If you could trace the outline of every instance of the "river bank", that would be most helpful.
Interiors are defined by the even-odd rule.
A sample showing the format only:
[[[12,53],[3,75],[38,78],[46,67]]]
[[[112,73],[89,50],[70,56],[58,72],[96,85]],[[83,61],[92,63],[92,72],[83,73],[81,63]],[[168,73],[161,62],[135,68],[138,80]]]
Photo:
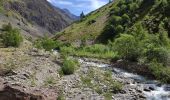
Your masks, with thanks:
[[[136,70],[137,65],[133,63],[129,63],[121,61],[120,61],[117,63],[112,64],[108,64],[104,63],[104,64],[94,62],[90,62],[87,60],[80,59],[80,62],[84,63],[90,66],[95,66],[99,67],[103,69],[109,69],[113,71],[113,77],[115,77],[115,78],[123,83],[124,83],[123,93],[115,94],[113,98],[116,100],[131,100],[135,99],[140,100],[144,99],[149,100],[170,100],[170,85],[166,84],[162,84],[159,82],[155,80],[147,79],[149,78],[143,77],[149,75],[147,71],[141,70],[139,69],[143,69],[143,67],[139,67],[138,72]],[[135,73],[137,73],[144,74],[146,71],[146,75],[142,76]]]

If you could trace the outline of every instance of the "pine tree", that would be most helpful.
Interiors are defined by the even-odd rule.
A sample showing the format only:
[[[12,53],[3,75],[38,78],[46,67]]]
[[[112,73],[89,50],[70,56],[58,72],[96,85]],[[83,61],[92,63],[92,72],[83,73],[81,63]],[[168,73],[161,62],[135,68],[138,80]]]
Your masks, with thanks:
[[[81,14],[80,13],[80,17],[82,20],[85,16],[83,10]]]

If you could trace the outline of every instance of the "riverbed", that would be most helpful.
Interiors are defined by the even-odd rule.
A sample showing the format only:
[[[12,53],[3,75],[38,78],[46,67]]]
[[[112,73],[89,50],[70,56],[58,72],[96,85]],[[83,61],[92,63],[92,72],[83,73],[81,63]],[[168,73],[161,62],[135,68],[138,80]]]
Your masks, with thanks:
[[[143,94],[144,94],[144,98],[146,98],[146,100],[170,100],[170,85],[166,84],[162,84],[159,82],[155,80],[149,80],[146,78],[140,75],[139,75],[132,73],[129,72],[122,69],[112,67],[112,65],[110,64],[96,62],[87,60],[88,59],[79,59],[79,61],[81,64],[85,64],[87,66],[98,67],[104,69],[108,69],[112,70],[113,76],[114,78],[115,76],[121,79],[128,80],[133,80],[129,82],[129,88],[130,86],[134,86],[140,89],[142,95]],[[125,96],[124,98],[126,98]]]

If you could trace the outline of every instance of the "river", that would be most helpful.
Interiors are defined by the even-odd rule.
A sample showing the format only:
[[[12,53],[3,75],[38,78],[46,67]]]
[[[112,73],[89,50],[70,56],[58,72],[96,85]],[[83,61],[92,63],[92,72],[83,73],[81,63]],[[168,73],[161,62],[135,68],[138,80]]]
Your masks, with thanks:
[[[138,85],[142,86],[143,89],[142,93],[143,92],[147,100],[170,100],[170,85],[166,84],[161,84],[155,80],[149,80],[146,78],[140,75],[135,74],[131,73],[128,72],[122,69],[116,68],[112,68],[113,75],[118,75],[118,76],[127,78],[132,79],[135,81],[135,84],[132,83],[128,85]],[[111,65],[102,63],[94,62],[82,59],[79,59],[79,62],[82,64],[86,64],[88,66],[92,66],[96,67],[105,68],[111,67]]]

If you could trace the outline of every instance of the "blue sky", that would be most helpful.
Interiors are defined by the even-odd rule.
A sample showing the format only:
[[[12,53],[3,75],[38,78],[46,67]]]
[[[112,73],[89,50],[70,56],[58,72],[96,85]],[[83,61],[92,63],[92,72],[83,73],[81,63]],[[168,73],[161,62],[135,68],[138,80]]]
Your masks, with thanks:
[[[66,8],[71,12],[76,15],[80,15],[80,14],[82,11],[86,14],[92,11],[97,9],[98,8],[106,4],[106,2],[107,4],[109,0],[46,0],[48,1],[57,7],[61,8],[63,8],[61,9]]]

